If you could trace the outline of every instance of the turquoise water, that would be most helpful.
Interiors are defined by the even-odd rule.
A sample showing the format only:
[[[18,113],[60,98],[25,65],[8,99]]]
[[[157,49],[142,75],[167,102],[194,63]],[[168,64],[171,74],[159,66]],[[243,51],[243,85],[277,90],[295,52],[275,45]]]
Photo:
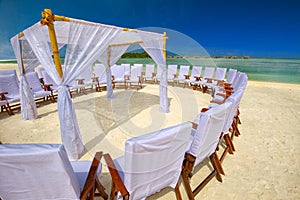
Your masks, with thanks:
[[[226,59],[220,58],[216,59],[206,58],[167,58],[167,64],[188,65],[192,66],[197,65],[205,67],[212,67],[210,66],[218,67],[233,68],[243,72],[247,73],[249,80],[266,81],[274,82],[293,83],[300,83],[300,59],[270,59],[262,58],[240,59]],[[118,61],[118,64],[125,63],[135,64],[133,63],[149,64],[154,63],[153,59],[147,58],[123,58]]]

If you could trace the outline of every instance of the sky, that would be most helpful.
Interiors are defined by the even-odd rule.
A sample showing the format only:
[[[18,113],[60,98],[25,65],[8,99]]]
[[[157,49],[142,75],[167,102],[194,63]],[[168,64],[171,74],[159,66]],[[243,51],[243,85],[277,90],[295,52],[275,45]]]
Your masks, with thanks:
[[[15,59],[10,43],[10,38],[37,22],[41,19],[41,12],[46,8],[50,8],[54,14],[101,23],[131,28],[152,27],[158,27],[175,31],[185,35],[195,41],[200,45],[211,55],[235,55],[239,56],[248,55],[252,57],[269,57],[292,58],[300,58],[300,0],[249,0],[247,1],[241,0],[157,0],[43,0],[0,0],[0,59]]]

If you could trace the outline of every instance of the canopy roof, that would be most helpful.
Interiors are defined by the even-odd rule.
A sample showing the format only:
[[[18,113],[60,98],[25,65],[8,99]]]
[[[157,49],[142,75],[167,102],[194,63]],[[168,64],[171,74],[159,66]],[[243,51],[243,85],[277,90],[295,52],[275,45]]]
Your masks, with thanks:
[[[49,75],[59,86],[58,93],[58,108],[62,138],[63,143],[66,148],[70,158],[77,159],[82,155],[84,149],[79,130],[73,105],[68,90],[67,85],[74,81],[83,70],[88,67],[92,67],[93,63],[98,60],[107,67],[107,98],[110,99],[114,98],[111,82],[111,75],[110,66],[116,63],[121,56],[126,50],[130,44],[139,44],[152,58],[162,70],[160,86],[160,108],[162,112],[168,112],[167,82],[166,69],[165,44],[166,38],[165,34],[161,34],[112,26],[53,15],[51,10],[45,9],[41,23],[36,23],[11,39],[12,45],[17,59],[20,72],[20,83],[22,114],[22,119],[34,119],[37,117],[36,106],[25,76],[22,76],[27,72],[32,71],[41,63]],[[66,45],[66,51],[63,68],[60,63],[58,50]]]

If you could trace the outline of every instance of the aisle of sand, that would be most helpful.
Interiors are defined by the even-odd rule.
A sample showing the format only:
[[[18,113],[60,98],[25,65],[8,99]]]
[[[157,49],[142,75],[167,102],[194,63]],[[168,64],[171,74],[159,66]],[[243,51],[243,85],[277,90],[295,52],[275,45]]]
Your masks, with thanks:
[[[212,180],[197,197],[197,199],[300,199],[300,194],[299,190],[300,178],[299,162],[300,156],[300,85],[256,82],[250,81],[248,85],[240,106],[242,125],[240,125],[241,136],[234,139],[236,150],[235,155],[228,155],[223,164],[226,175],[223,179],[223,183]],[[79,94],[73,100],[83,140],[88,151],[83,158],[89,159],[97,150],[111,153],[114,158],[123,154],[124,142],[128,138],[183,122],[193,120],[202,107],[207,106],[210,99],[209,95],[183,88],[169,87],[170,114],[163,114],[159,112],[158,85],[148,85],[140,91],[116,89],[116,98],[113,102],[105,100],[105,92],[97,93],[93,92],[86,95]],[[19,111],[13,116],[8,116],[4,113],[0,114],[0,141],[4,143],[60,143],[59,123],[57,112],[57,104],[46,103],[38,107],[39,118],[34,121],[22,121]],[[148,199],[175,199],[174,193],[167,189],[153,196]],[[105,166],[101,180],[109,192],[110,179]],[[199,181],[208,168],[205,163],[204,167],[199,170],[192,183]],[[182,183],[180,187],[183,198],[187,199]]]

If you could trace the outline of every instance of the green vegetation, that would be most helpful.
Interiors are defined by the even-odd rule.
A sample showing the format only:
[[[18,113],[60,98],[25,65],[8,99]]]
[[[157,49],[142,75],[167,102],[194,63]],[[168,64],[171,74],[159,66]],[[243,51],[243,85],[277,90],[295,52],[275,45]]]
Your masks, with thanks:
[[[142,52],[127,52],[123,54],[121,58],[150,58],[150,56],[144,51]]]
[[[18,62],[15,60],[0,60],[0,64],[15,64]]]

